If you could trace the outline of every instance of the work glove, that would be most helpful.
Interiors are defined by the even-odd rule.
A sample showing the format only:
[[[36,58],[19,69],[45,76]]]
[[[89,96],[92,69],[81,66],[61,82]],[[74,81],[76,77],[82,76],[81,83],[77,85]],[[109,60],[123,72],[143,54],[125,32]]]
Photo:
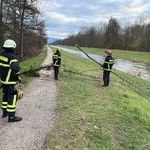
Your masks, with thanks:
[[[19,83],[15,85],[15,89],[17,94],[17,99],[21,99],[24,95],[23,85],[20,83]]]
[[[23,98],[24,94],[24,91],[20,89],[18,90],[17,91],[17,98],[19,99]]]

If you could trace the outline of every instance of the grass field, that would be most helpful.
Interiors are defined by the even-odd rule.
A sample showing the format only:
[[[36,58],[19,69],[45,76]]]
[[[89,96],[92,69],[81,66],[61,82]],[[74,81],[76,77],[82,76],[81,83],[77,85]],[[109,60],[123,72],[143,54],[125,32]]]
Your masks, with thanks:
[[[143,52],[135,51],[119,50],[113,50],[113,55],[115,58],[119,58],[132,61],[136,62],[140,62],[148,64],[150,64],[150,52]],[[86,52],[102,55],[103,57],[105,50],[106,49],[95,48],[83,48],[83,50],[85,50]],[[67,48],[71,48],[75,50],[79,50],[75,47],[65,47]]]
[[[111,75],[111,85],[107,88],[102,88],[102,71],[99,66],[98,66],[87,59],[81,58],[78,56],[70,54],[66,52],[62,52],[63,66],[61,67],[60,76],[61,81],[59,81],[58,85],[59,89],[58,104],[58,118],[55,122],[53,130],[49,134],[46,139],[45,146],[53,150],[121,150],[148,150],[150,147],[150,99],[145,97],[141,94],[136,92],[132,87],[130,87],[114,75]],[[127,77],[132,81],[142,88],[147,89],[150,87],[150,83],[134,77],[125,74],[121,74]],[[95,76],[99,76],[101,80],[94,79],[79,75],[68,73],[64,71],[66,69],[71,69],[75,71],[83,72],[90,75]]]

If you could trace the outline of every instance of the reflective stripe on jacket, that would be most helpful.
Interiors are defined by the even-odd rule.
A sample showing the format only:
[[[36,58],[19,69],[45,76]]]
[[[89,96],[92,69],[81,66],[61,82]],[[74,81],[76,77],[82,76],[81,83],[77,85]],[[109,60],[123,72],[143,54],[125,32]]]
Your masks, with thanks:
[[[54,54],[53,57],[53,66],[58,66],[59,67],[61,63],[61,56]]]
[[[111,56],[107,56],[105,59],[105,61],[103,65],[104,70],[109,71],[111,71],[112,67],[114,63],[114,58]]]
[[[20,72],[20,69],[18,61],[12,53],[8,51],[3,52],[0,56],[0,82],[3,84],[12,85],[16,84],[16,83],[18,80],[18,76]]]

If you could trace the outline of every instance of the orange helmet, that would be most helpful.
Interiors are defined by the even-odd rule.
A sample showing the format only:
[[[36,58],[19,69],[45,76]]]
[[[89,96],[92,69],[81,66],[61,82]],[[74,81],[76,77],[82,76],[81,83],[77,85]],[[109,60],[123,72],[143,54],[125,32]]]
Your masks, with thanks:
[[[110,49],[108,49],[104,52],[110,55],[112,55],[112,50]]]

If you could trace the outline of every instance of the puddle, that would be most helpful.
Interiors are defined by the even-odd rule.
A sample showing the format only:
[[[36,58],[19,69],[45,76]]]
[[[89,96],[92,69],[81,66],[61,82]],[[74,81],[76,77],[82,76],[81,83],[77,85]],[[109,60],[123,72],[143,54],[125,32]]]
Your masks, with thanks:
[[[114,68],[120,71],[134,75],[135,75],[145,80],[150,80],[150,65],[143,64],[141,63],[137,63],[126,60],[119,59],[115,59],[115,63],[113,67]],[[61,46],[61,49],[70,53],[73,54],[79,55],[81,57],[88,58],[85,54],[79,51],[73,50],[74,49],[62,48]],[[89,57],[90,56],[97,61],[101,63],[103,63],[105,58],[102,56],[95,54],[88,53]],[[60,47],[54,46],[52,46],[58,48]]]

